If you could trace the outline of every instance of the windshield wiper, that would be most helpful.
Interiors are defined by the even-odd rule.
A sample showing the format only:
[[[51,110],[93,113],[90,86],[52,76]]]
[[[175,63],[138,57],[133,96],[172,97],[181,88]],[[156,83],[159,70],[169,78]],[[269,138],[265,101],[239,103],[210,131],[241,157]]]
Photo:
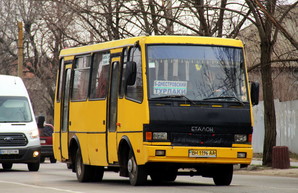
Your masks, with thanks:
[[[205,98],[202,100],[206,100],[221,99],[234,99],[242,105],[244,106],[245,105],[240,99],[235,96],[221,96],[217,97],[211,97]]]
[[[168,96],[163,96],[151,98],[152,99],[158,99],[173,98],[183,98],[190,102],[190,103],[195,104],[196,104],[196,103],[187,97],[183,95],[166,95]]]

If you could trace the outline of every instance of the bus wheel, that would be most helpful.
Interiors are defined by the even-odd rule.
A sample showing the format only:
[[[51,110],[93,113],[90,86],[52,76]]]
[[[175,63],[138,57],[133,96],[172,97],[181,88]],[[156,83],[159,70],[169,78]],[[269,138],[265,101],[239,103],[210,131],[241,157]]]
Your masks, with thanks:
[[[213,179],[214,183],[218,186],[226,186],[230,185],[231,181],[232,181],[233,173],[233,165],[231,164],[229,165],[222,165],[218,166],[217,171],[219,173],[215,174],[214,173]]]
[[[76,153],[75,163],[76,175],[79,182],[88,182],[90,179],[91,167],[87,165],[83,164],[80,148],[79,150],[79,147]]]
[[[2,163],[2,166],[4,170],[10,170],[12,168],[13,164],[14,163]]]
[[[130,184],[134,186],[142,185],[146,183],[147,179],[147,174],[144,165],[137,165],[135,158],[132,151],[130,151],[129,156],[128,162],[127,166],[129,175]]]

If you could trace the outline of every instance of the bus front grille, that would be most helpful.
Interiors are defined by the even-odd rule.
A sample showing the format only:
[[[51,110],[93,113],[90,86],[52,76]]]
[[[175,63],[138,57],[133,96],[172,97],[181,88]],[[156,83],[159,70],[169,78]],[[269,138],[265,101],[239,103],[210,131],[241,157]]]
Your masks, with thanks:
[[[232,147],[232,145],[234,138],[232,134],[206,134],[186,133],[172,133],[171,138],[172,145],[181,146],[196,146],[215,147]]]

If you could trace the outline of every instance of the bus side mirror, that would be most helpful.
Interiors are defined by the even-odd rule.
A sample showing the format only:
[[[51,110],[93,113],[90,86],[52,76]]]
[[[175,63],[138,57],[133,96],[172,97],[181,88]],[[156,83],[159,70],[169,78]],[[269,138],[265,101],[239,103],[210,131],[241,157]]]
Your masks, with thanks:
[[[251,93],[250,91],[251,95],[251,99],[252,105],[258,105],[259,101],[259,83],[257,82],[251,82]]]
[[[136,80],[136,62],[132,61],[128,61],[130,62],[127,62],[125,71],[125,75],[126,85],[134,85]]]

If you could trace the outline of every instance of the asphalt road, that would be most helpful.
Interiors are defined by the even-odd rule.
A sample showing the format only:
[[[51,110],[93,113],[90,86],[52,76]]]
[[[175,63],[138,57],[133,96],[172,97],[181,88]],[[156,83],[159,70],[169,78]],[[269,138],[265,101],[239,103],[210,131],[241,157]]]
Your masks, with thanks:
[[[130,185],[128,179],[126,178],[119,177],[118,173],[106,172],[104,175],[103,181],[98,183],[79,183],[76,178],[76,174],[67,169],[66,164],[62,163],[51,164],[48,162],[41,164],[40,172],[29,172],[25,164],[15,164],[11,171],[4,171],[0,168],[0,192],[4,193],[85,193],[105,192],[106,193],[123,193],[127,192],[132,193],[136,192],[140,193],[144,192],[165,193],[239,193],[298,193],[298,178],[290,177],[255,175],[243,175],[235,174],[231,185],[226,187],[219,186],[215,186],[212,179],[199,177],[178,176],[176,181],[171,183],[157,184],[159,185],[154,184],[149,180],[147,185],[139,187],[134,187]]]

